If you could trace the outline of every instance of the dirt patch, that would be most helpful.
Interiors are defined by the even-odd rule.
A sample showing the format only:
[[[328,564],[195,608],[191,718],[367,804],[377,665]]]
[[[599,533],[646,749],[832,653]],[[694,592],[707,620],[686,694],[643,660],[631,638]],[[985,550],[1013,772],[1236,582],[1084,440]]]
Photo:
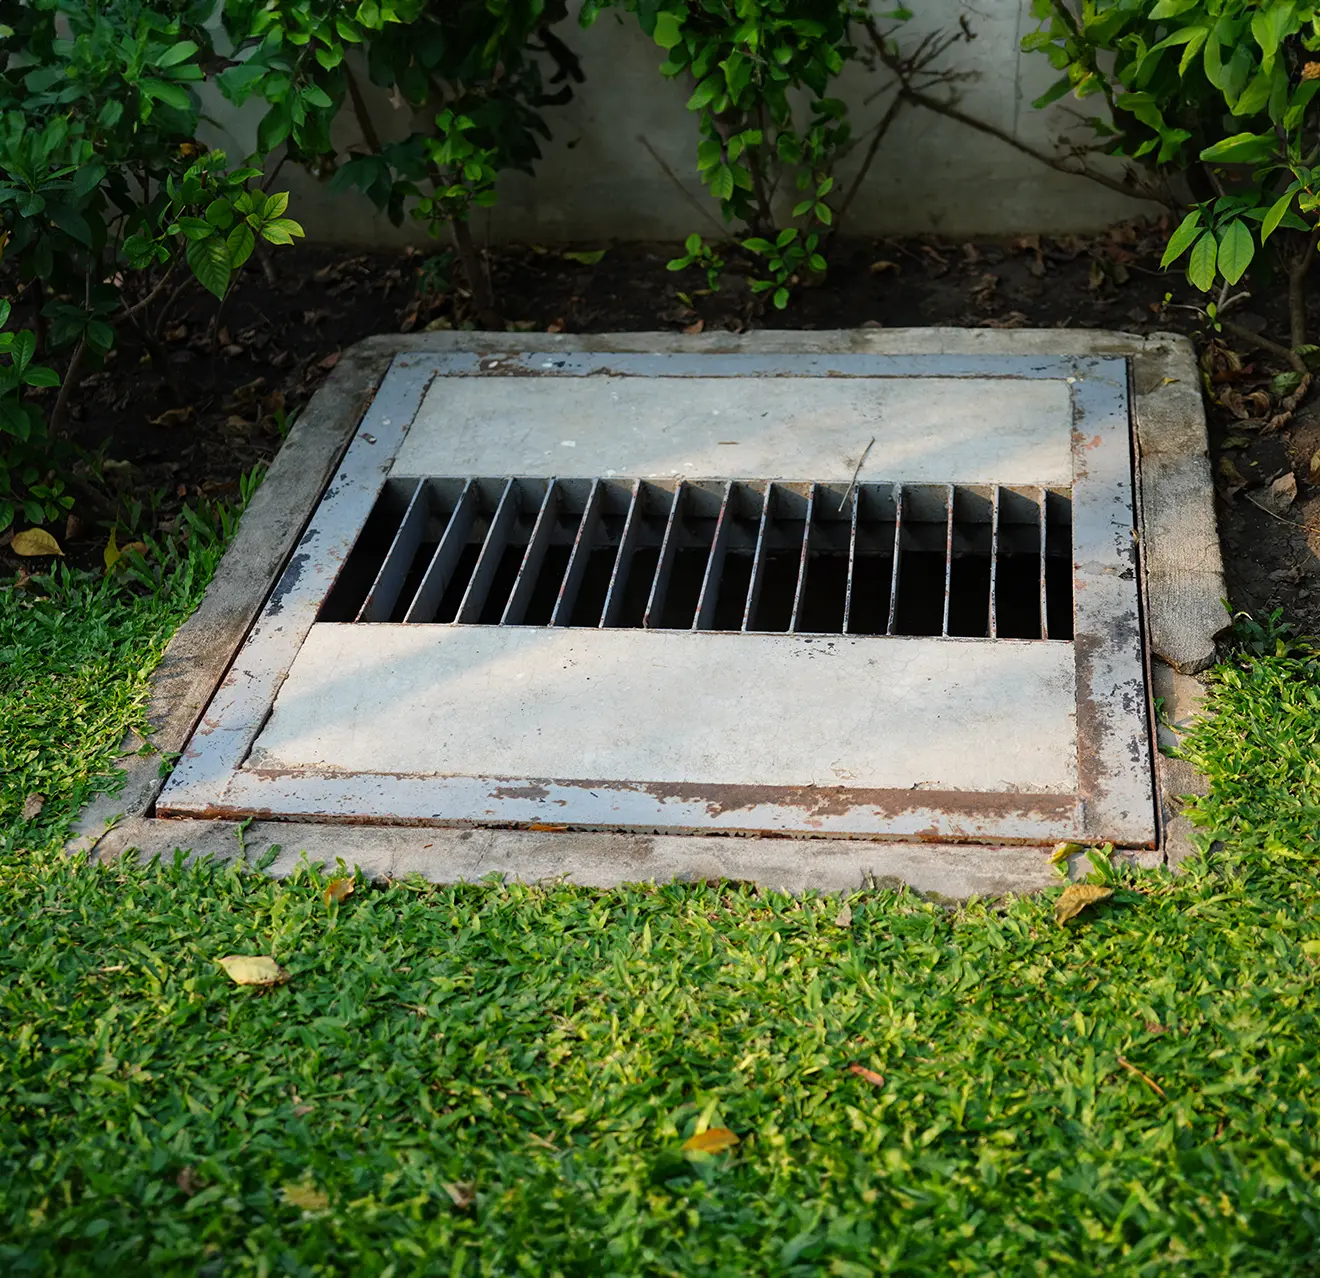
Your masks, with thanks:
[[[523,246],[489,254],[490,275],[511,327],[529,332],[683,331],[931,326],[1113,328],[1141,334],[1169,329],[1193,335],[1205,356],[1225,561],[1233,604],[1260,615],[1278,606],[1307,630],[1320,630],[1320,483],[1312,484],[1311,458],[1320,450],[1320,404],[1305,406],[1281,432],[1262,433],[1263,405],[1284,366],[1237,343],[1237,358],[1216,343],[1191,305],[1198,299],[1183,281],[1158,269],[1166,232],[1151,223],[1121,225],[1096,238],[1027,236],[1012,242],[951,243],[930,238],[848,242],[834,247],[828,277],[800,287],[785,311],[768,310],[749,288],[751,270],[732,264],[714,293],[699,271],[668,272],[672,245],[615,245],[593,266],[570,259],[559,249]],[[119,521],[119,541],[173,526],[184,502],[237,497],[240,476],[273,456],[288,425],[333,366],[340,351],[370,334],[471,326],[465,296],[448,280],[444,259],[411,252],[359,253],[303,246],[271,255],[272,278],[253,268],[216,318],[216,301],[198,290],[179,305],[155,361],[129,332],[109,365],[85,379],[69,433],[95,460],[84,489],[105,494],[80,506],[81,519],[65,530],[74,562],[98,563],[110,520]],[[1284,330],[1282,297],[1254,298],[1238,321],[1276,335]],[[1296,498],[1282,505],[1272,483],[1291,472],[1297,480]],[[0,549],[0,570],[11,573],[23,564]],[[20,296],[15,320],[26,320]]]

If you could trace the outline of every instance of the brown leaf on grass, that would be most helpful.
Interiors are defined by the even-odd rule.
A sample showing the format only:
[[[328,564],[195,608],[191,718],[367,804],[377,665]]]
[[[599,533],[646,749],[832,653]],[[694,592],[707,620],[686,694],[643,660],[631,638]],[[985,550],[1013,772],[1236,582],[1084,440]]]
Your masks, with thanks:
[[[179,1171],[176,1177],[176,1183],[179,1189],[186,1195],[190,1197],[197,1193],[202,1188],[202,1184],[192,1166],[186,1166]]]
[[[850,905],[845,903],[834,918],[834,924],[839,927],[844,928],[850,927],[852,923],[852,913]]]
[[[442,1186],[455,1206],[461,1210],[468,1208],[475,1200],[475,1186],[470,1182],[442,1182]]]
[[[291,975],[270,956],[252,956],[230,955],[217,960],[235,984],[267,987],[281,984],[289,980]]]
[[[1314,484],[1320,482],[1320,449],[1317,449],[1312,455],[1309,463],[1308,472],[1308,481]]]
[[[15,554],[27,557],[54,555],[62,556],[64,553],[56,540],[49,532],[39,528],[30,528],[14,534],[10,547]]]
[[[852,1064],[848,1067],[850,1072],[877,1087],[884,1086],[885,1080],[882,1075],[859,1064]]]
[[[331,881],[324,891],[323,898],[327,907],[333,903],[342,903],[355,889],[355,880],[351,877],[340,877]]]
[[[1055,911],[1056,921],[1061,925],[1080,914],[1084,909],[1098,901],[1112,896],[1112,889],[1094,884],[1070,884],[1055,902]]]
[[[1308,80],[1320,79],[1320,62],[1309,61],[1303,65],[1301,72],[1301,78],[1303,81]]]
[[[727,1128],[715,1127],[696,1134],[685,1141],[682,1148],[687,1152],[719,1153],[729,1149],[739,1143],[739,1137]]]
[[[301,1185],[286,1185],[281,1188],[286,1202],[304,1211],[313,1212],[326,1210],[330,1204],[328,1195],[312,1186],[305,1184]]]
[[[26,821],[35,820],[40,814],[45,804],[45,799],[43,795],[36,793],[27,795],[22,810],[22,818]]]

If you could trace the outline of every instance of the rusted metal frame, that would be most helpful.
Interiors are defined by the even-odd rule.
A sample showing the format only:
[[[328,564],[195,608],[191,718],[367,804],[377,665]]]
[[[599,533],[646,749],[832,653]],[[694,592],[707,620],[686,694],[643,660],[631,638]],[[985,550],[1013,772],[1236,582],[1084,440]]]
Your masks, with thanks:
[[[520,491],[519,482],[513,478],[506,480],[462,601],[459,606],[454,622],[470,624],[478,621],[508,543],[509,533],[519,514]]]
[[[996,599],[997,579],[998,546],[1000,526],[1000,505],[1001,489],[999,485],[995,485],[992,490],[989,592],[988,633],[991,639],[997,639],[997,603]]]
[[[639,479],[634,482],[630,501],[615,560],[599,626],[603,628],[616,625],[622,608],[635,545],[644,517],[643,508],[647,499],[644,481]]]
[[[790,633],[797,633],[800,629],[798,623],[805,597],[811,554],[816,505],[819,487],[816,483],[809,483],[807,487],[807,496],[805,517],[800,550],[799,563],[789,627]]]
[[[683,522],[688,502],[689,485],[681,479],[675,488],[663,536],[659,555],[643,619],[643,629],[659,628],[663,616],[666,597],[676,554],[684,534]]]
[[[306,636],[374,506],[398,450],[436,372],[433,357],[400,357],[390,367],[295,551],[233,663],[211,699],[162,791],[161,800],[202,811],[220,800],[247,755]]]
[[[741,485],[729,480],[725,487],[705,571],[693,624],[693,630],[711,630],[713,626],[730,536],[734,520],[733,510],[736,496],[740,494]]]
[[[572,550],[550,619],[550,626],[565,626],[569,624],[594,548],[595,537],[600,524],[606,485],[599,479],[593,479],[585,504],[583,514],[576,533]]]
[[[980,840],[1031,843],[1063,838],[1081,822],[1081,805],[1074,794],[1005,792],[991,793],[676,783],[608,780],[300,773],[293,776],[243,769],[222,801],[208,815],[224,817],[256,811],[285,818],[352,821],[367,824],[468,824],[485,816],[505,824],[564,824],[564,813],[571,813],[573,829],[673,829],[712,833],[803,832],[820,835],[871,837],[881,821],[887,835],[943,841]]]
[[[1124,846],[1153,846],[1156,838],[1153,762],[1146,726],[1147,687],[1138,595],[1132,444],[1126,361],[1116,357],[1072,360],[1073,458],[1073,581],[1079,795],[1084,805],[1083,837],[1102,837]]]
[[[387,622],[392,614],[413,559],[419,546],[428,514],[428,499],[426,480],[417,480],[398,529],[356,618],[357,622]]]
[[[558,479],[552,479],[548,484],[513,587],[500,621],[501,626],[522,624],[534,590],[538,581],[562,502],[562,493]]]
[[[752,630],[764,580],[764,570],[766,555],[766,543],[774,516],[774,508],[777,503],[778,486],[771,482],[766,484],[753,554],[753,563],[741,630],[745,632]]]
[[[816,354],[787,354],[783,355],[589,352],[526,352],[497,356],[466,352],[433,357],[440,376],[481,374],[523,376],[584,376],[597,375],[695,378],[733,376],[776,377],[910,377],[1012,380],[1057,379],[1066,360],[1057,356],[1007,356]]]
[[[894,484],[893,488],[895,507],[895,516],[892,573],[886,634],[892,636],[896,634],[897,611],[899,595],[901,570],[904,497],[904,488],[902,484]]]
[[[404,619],[405,623],[430,623],[435,617],[463,550],[467,544],[479,512],[480,502],[479,488],[474,480],[468,479],[465,483]]]

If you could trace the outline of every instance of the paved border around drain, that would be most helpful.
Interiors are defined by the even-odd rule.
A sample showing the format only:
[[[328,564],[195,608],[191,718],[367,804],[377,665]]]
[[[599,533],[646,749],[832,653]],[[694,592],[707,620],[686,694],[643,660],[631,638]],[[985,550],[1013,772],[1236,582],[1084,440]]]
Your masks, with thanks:
[[[1067,330],[974,330],[930,328],[697,335],[650,333],[535,336],[538,350],[779,354],[1117,355],[1130,359],[1138,452],[1147,632],[1153,659],[1152,694],[1191,714],[1201,687],[1191,676],[1211,664],[1227,617],[1199,372],[1191,342],[1179,336]],[[179,752],[252,625],[394,356],[412,352],[514,353],[531,340],[506,334],[438,333],[373,337],[345,351],[328,380],[304,409],[249,508],[197,612],[177,631],[153,680],[148,712],[156,754],[137,756],[138,741],[125,743],[125,782],[118,794],[97,796],[81,814],[70,848],[109,859],[125,851],[169,855],[177,846],[222,857],[238,854],[239,823],[160,821],[149,815],[161,785],[159,755]],[[529,879],[561,877],[596,886],[651,879],[747,878],[793,890],[841,890],[874,882],[905,882],[916,889],[954,898],[1033,889],[1058,881],[1042,850],[824,840],[476,831],[257,822],[244,829],[242,843],[249,855],[280,846],[271,873],[287,873],[304,853],[316,863],[348,862],[390,877],[415,872],[441,882],[510,873]],[[1176,797],[1196,787],[1196,775],[1155,753],[1164,827],[1163,852],[1139,854],[1139,863],[1178,862],[1190,849]]]

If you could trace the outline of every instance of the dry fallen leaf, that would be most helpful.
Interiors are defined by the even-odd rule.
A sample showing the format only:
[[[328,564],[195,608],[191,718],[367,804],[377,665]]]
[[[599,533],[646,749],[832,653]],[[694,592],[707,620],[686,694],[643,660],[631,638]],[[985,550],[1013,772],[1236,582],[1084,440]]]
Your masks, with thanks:
[[[469,1182],[442,1182],[442,1186],[451,1199],[455,1207],[466,1210],[475,1200],[475,1186]]]
[[[1248,486],[1250,482],[1241,472],[1236,465],[1233,459],[1227,456],[1220,456],[1218,463],[1218,472],[1220,477],[1224,482],[1224,497],[1231,502],[1242,489]]]
[[[176,1177],[176,1183],[179,1189],[186,1195],[191,1197],[203,1187],[192,1166],[185,1166],[178,1173]]]
[[[683,1150],[689,1152],[717,1153],[724,1151],[739,1143],[739,1137],[727,1128],[715,1127],[696,1134],[683,1143]]]
[[[164,427],[179,425],[183,424],[190,420],[194,412],[194,406],[185,406],[164,411],[155,418],[148,419],[148,424]]]
[[[1080,914],[1088,906],[1112,895],[1112,889],[1094,884],[1070,884],[1055,902],[1056,921],[1061,925]]]
[[[355,880],[350,877],[341,877],[333,880],[329,883],[323,895],[324,902],[328,906],[332,903],[342,903],[355,889]]]
[[[834,919],[834,924],[839,927],[844,928],[850,927],[852,922],[852,912],[849,904],[844,904]]]
[[[1084,850],[1081,844],[1074,842],[1061,842],[1056,844],[1050,857],[1050,863],[1056,865],[1061,863],[1071,856]]]
[[[1282,514],[1291,506],[1297,495],[1298,490],[1296,476],[1290,471],[1275,480],[1261,501],[1276,514]]]
[[[1313,453],[1310,460],[1308,474],[1310,482],[1315,483],[1320,482],[1320,448]]]
[[[305,1211],[312,1212],[326,1210],[329,1206],[329,1198],[325,1193],[309,1185],[284,1185],[282,1191],[286,1202]]]
[[[1119,1064],[1141,1080],[1162,1098],[1167,1098],[1164,1089],[1147,1074],[1132,1064],[1122,1055],[1119,1055],[1115,1058]]]
[[[335,367],[340,357],[340,351],[335,351],[325,357],[319,362],[318,367],[325,371],[329,371]]]
[[[701,333],[704,328],[704,319],[698,318],[696,321],[684,327],[681,331],[686,335],[696,335]]]
[[[35,793],[27,795],[22,810],[22,816],[25,821],[35,820],[40,814],[45,804],[45,797],[40,794]]]
[[[558,318],[548,325],[545,331],[548,333],[561,333],[565,331],[566,325],[564,318]]]
[[[47,531],[37,528],[30,528],[14,535],[10,547],[16,555],[26,556],[64,555],[56,539]]]
[[[868,1082],[878,1087],[884,1085],[885,1081],[884,1077],[876,1072],[858,1064],[849,1065],[849,1071]]]
[[[271,986],[284,983],[290,979],[290,974],[270,956],[252,956],[230,955],[217,960],[235,983],[240,985]]]

